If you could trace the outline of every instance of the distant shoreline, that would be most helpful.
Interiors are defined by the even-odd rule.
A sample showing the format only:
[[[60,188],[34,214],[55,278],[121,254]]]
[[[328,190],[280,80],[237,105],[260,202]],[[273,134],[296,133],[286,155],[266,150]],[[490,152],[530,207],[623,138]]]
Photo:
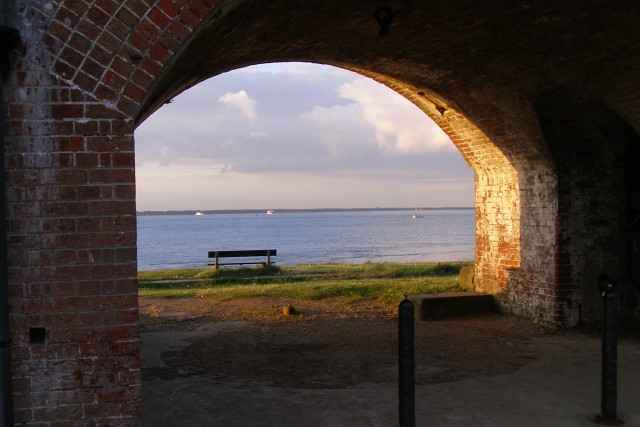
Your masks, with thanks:
[[[180,210],[158,211],[136,211],[137,216],[150,216],[173,215],[193,215],[197,212],[201,212],[206,215],[225,214],[248,214],[265,213],[269,209],[229,209],[227,210]],[[381,212],[386,211],[412,211],[416,208],[310,208],[308,209],[270,209],[277,213],[297,213],[330,212],[360,212],[377,211]],[[425,211],[458,210],[474,210],[474,207],[422,207],[421,209]]]

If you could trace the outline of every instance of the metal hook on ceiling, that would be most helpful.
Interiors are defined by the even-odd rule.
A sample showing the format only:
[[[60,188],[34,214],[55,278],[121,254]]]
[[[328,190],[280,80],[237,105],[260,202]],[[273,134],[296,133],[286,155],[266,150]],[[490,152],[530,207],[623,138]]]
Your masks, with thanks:
[[[378,6],[375,11],[374,16],[376,20],[380,27],[379,33],[380,37],[386,37],[390,32],[390,25],[393,20],[394,16],[392,9],[388,6]]]

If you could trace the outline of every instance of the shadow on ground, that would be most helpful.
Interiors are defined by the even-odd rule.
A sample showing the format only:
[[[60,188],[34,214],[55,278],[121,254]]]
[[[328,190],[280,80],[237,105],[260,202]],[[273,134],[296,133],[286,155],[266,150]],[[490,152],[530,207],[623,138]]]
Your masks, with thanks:
[[[203,300],[141,300],[143,379],[143,426],[397,426],[397,325],[394,313],[369,302],[346,305],[337,300],[306,302],[259,298],[218,304]],[[442,426],[565,426],[598,425],[592,421],[599,410],[600,347],[598,337],[568,332],[561,334],[542,329],[525,320],[493,314],[416,323],[416,403],[417,425]],[[640,409],[635,399],[640,378],[640,347],[636,339],[620,344],[620,370],[619,413],[628,426],[640,426]],[[298,314],[286,316],[282,312],[282,307],[293,302]]]

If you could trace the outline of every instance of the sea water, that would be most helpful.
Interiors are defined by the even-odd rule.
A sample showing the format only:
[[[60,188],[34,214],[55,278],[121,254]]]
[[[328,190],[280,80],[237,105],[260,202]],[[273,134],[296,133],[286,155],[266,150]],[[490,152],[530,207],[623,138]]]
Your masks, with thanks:
[[[280,264],[319,263],[409,262],[473,260],[474,256],[474,241],[475,219],[473,210],[454,209],[450,210],[424,210],[422,218],[412,218],[412,211],[372,211],[277,213],[272,215],[251,213],[231,214],[138,216],[138,270],[147,270],[171,268],[204,267],[213,260],[207,258],[208,251],[221,250],[278,249],[277,256],[273,260]]]

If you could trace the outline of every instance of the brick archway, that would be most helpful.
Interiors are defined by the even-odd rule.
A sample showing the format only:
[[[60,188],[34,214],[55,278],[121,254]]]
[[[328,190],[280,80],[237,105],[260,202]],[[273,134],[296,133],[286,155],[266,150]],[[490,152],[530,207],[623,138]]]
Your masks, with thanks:
[[[573,217],[587,214],[581,209],[565,212],[567,196],[583,202],[603,199],[592,194],[608,190],[596,185],[582,192],[569,193],[590,170],[557,150],[573,137],[593,142],[606,157],[619,158],[622,152],[605,148],[605,138],[582,138],[594,129],[583,116],[568,114],[583,103],[579,100],[558,105],[549,91],[562,86],[586,96],[596,117],[613,117],[600,130],[611,124],[634,142],[640,129],[640,80],[640,40],[634,35],[640,11],[621,2],[607,5],[546,1],[530,5],[496,2],[480,6],[470,0],[449,3],[390,1],[395,15],[388,35],[382,38],[373,15],[377,2],[262,0],[97,0],[50,2],[16,0],[6,7],[6,23],[20,30],[21,42],[13,57],[4,98],[8,248],[7,258],[14,384],[18,421],[28,423],[83,419],[115,425],[136,425],[140,391],[137,331],[134,127],[166,100],[210,76],[257,62],[303,61],[337,65],[374,78],[410,99],[448,133],[476,174],[478,288],[496,294],[503,309],[553,325],[570,325],[579,320],[570,304],[579,266],[586,265],[580,247],[589,240],[571,232]],[[638,185],[615,178],[621,194],[631,194]],[[598,231],[599,223],[585,220],[583,232]],[[556,114],[580,121],[575,127],[557,120]],[[619,230],[626,222],[612,215],[607,217]],[[608,250],[603,259],[625,257]],[[632,169],[631,162],[621,162],[625,174]]]

